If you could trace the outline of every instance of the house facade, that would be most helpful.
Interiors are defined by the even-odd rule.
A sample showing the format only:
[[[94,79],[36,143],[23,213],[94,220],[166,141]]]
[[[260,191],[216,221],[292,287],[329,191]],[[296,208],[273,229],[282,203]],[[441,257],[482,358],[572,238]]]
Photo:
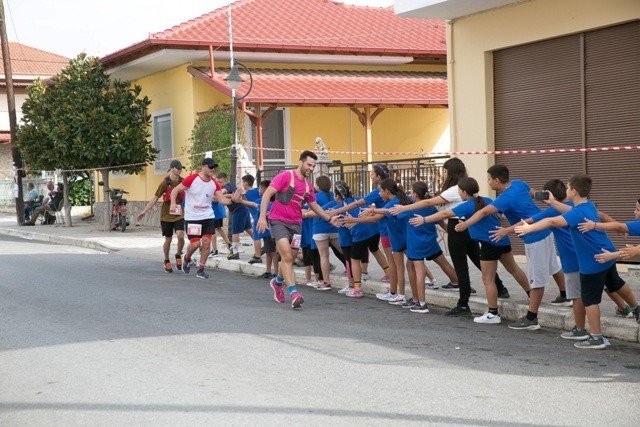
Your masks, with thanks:
[[[413,153],[448,150],[449,123],[446,75],[446,27],[442,21],[400,18],[393,13],[393,9],[350,6],[323,0],[240,0],[231,4],[234,58],[251,70],[252,84],[245,71],[238,96],[246,95],[238,105],[238,113],[245,138],[241,140],[248,162],[257,167],[282,166],[296,162],[300,151],[314,148],[316,138],[321,137],[328,148],[330,159],[348,163],[366,160],[408,157]],[[143,93],[151,99],[152,137],[154,145],[161,150],[156,162],[138,176],[113,176],[112,186],[127,188],[131,200],[145,200],[151,198],[171,159],[178,158],[186,165],[190,135],[199,113],[218,106],[231,104],[231,92],[225,81],[230,69],[229,9],[225,7],[151,36],[147,39],[102,58],[108,73],[114,78],[130,80],[142,87]]]
[[[37,78],[46,79],[55,75],[69,63],[68,58],[15,42],[9,42],[9,50],[11,58],[11,63],[17,122],[19,126],[22,115],[21,107],[26,98],[26,89]],[[14,177],[13,160],[11,150],[11,140],[7,99],[7,89],[3,63],[0,58],[0,206],[14,205]]]
[[[632,219],[634,202],[640,194],[640,150],[610,148],[637,146],[640,138],[640,2],[633,0],[531,0],[527,1],[481,0],[470,2],[458,0],[395,0],[395,11],[399,16],[447,20],[449,98],[452,151],[497,151],[501,154],[462,155],[471,175],[477,178],[487,193],[486,168],[495,163],[507,164],[513,178],[524,179],[537,188],[553,177],[564,180],[576,173],[588,173],[595,179],[591,197],[608,213],[619,220]],[[557,150],[543,154],[530,150]],[[519,153],[504,153],[505,150],[523,150]]]

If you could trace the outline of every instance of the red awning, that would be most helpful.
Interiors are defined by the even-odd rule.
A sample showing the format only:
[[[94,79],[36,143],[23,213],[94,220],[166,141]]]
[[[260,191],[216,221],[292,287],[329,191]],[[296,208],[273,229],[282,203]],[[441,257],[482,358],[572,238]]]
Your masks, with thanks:
[[[251,71],[253,78],[253,86],[249,94],[241,102],[258,103],[283,106],[290,105],[355,106],[386,106],[411,107],[448,106],[448,99],[446,73],[399,71],[349,71],[282,69],[256,69]],[[228,69],[218,69],[212,79],[208,68],[189,67],[189,72],[209,85],[230,96],[230,91],[224,79],[229,73]],[[238,96],[244,95],[249,88],[248,75],[243,75],[245,81],[238,90]]]

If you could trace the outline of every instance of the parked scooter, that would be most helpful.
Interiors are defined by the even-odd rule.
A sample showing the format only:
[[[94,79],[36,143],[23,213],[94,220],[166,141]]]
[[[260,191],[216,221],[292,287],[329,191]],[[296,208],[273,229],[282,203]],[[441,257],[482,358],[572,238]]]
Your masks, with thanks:
[[[123,198],[123,194],[128,194],[128,192],[122,189],[113,188],[108,190],[112,204],[112,208],[110,222],[110,230],[117,230],[119,227],[123,233],[129,224],[127,217],[127,199]]]

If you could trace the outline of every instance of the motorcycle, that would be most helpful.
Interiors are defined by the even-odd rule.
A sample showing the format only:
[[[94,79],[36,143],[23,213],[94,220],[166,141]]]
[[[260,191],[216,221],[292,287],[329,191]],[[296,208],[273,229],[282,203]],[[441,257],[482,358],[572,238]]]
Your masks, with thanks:
[[[119,227],[123,233],[130,222],[127,219],[127,199],[123,198],[123,194],[128,194],[128,192],[122,189],[113,188],[108,190],[112,204],[112,208],[110,222],[110,230],[117,230]]]

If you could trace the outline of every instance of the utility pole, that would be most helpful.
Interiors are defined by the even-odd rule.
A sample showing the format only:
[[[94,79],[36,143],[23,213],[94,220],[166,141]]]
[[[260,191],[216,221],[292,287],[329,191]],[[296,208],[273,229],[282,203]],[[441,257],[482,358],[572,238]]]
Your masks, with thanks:
[[[22,183],[22,173],[23,173],[21,156],[16,145],[16,131],[17,125],[15,101],[9,47],[7,38],[4,5],[2,0],[0,0],[0,37],[6,86],[7,90],[7,100],[10,128],[11,148],[14,167],[14,180],[18,190],[14,192],[15,198],[17,219],[18,225],[23,225],[24,221],[24,207]]]

